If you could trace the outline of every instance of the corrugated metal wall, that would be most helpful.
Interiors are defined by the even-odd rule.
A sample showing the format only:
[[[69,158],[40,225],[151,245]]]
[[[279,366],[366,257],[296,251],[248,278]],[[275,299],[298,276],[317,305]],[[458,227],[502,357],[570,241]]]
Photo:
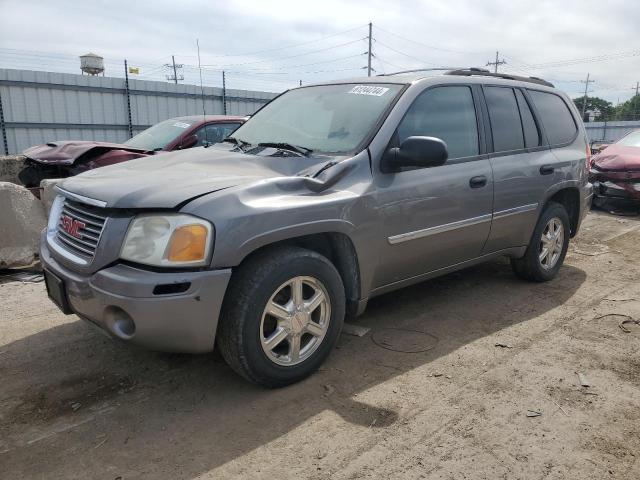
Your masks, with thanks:
[[[592,141],[602,141],[615,142],[632,131],[640,128],[640,121],[614,121],[610,122],[589,122],[584,124],[589,138]]]
[[[128,139],[128,114],[124,78],[98,77],[35,71],[0,69],[0,101],[7,147],[4,153],[15,154],[30,146],[50,141],[71,139],[122,142]],[[202,114],[202,98],[199,86],[129,79],[132,124],[134,134],[162,120],[176,116]],[[244,115],[252,113],[278,94],[267,92],[226,89],[227,115]],[[222,88],[204,87],[206,114],[223,114]],[[0,152],[4,150],[5,139],[0,137]]]

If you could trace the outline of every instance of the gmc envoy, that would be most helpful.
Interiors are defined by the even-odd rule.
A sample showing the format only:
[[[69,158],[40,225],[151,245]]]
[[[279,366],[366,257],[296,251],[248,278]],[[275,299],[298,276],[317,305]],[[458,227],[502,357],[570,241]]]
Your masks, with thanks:
[[[592,199],[592,188],[588,180],[589,145],[580,117],[569,98],[542,79],[490,73],[479,69],[461,69],[438,75],[417,71],[311,85],[288,90],[263,107],[222,143],[96,169],[62,182],[40,245],[49,297],[67,314],[73,313],[125,342],[161,351],[208,352],[217,347],[232,369],[252,381],[272,388],[289,384],[311,374],[327,358],[339,335],[345,318],[360,315],[371,297],[500,256],[509,256],[517,276],[532,281],[552,280],[563,263],[570,237],[575,236]]]

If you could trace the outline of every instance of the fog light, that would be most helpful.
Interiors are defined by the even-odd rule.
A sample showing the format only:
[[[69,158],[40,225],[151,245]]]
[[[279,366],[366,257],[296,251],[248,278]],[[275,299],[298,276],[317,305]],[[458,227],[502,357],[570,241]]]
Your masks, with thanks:
[[[116,336],[125,340],[129,340],[134,336],[136,328],[133,320],[122,308],[115,306],[108,306],[105,311],[105,322],[110,332]]]

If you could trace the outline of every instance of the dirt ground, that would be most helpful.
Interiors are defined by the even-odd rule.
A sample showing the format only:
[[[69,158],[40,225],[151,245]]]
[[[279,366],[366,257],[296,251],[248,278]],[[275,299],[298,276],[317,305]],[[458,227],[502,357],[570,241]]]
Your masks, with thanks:
[[[591,213],[574,243],[558,278],[546,284],[531,284],[516,280],[504,259],[443,277],[374,299],[357,323],[372,329],[365,337],[343,335],[325,367],[304,382],[281,390],[265,390],[242,381],[216,356],[169,355],[138,350],[110,340],[74,316],[64,316],[47,300],[44,285],[3,281],[0,292],[0,478],[191,479],[268,478],[289,479],[430,478],[461,479],[640,479],[640,326],[628,324],[628,334],[619,327],[620,313],[640,319],[640,217],[616,217],[602,213]],[[592,386],[581,387],[576,372],[583,373]],[[542,412],[540,416],[527,416],[528,411]]]

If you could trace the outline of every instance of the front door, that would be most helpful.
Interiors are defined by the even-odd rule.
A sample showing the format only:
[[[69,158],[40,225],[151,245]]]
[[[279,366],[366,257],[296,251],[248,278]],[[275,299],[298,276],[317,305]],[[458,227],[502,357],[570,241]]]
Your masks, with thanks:
[[[466,85],[429,87],[416,98],[396,130],[392,143],[398,145],[409,136],[429,136],[444,139],[450,156],[444,165],[430,168],[410,169],[391,173],[375,172],[377,204],[380,218],[381,247],[379,265],[374,276],[374,289],[475,258],[480,255],[491,228],[493,193],[493,180],[491,166],[480,145],[479,136],[478,111],[471,87]]]

